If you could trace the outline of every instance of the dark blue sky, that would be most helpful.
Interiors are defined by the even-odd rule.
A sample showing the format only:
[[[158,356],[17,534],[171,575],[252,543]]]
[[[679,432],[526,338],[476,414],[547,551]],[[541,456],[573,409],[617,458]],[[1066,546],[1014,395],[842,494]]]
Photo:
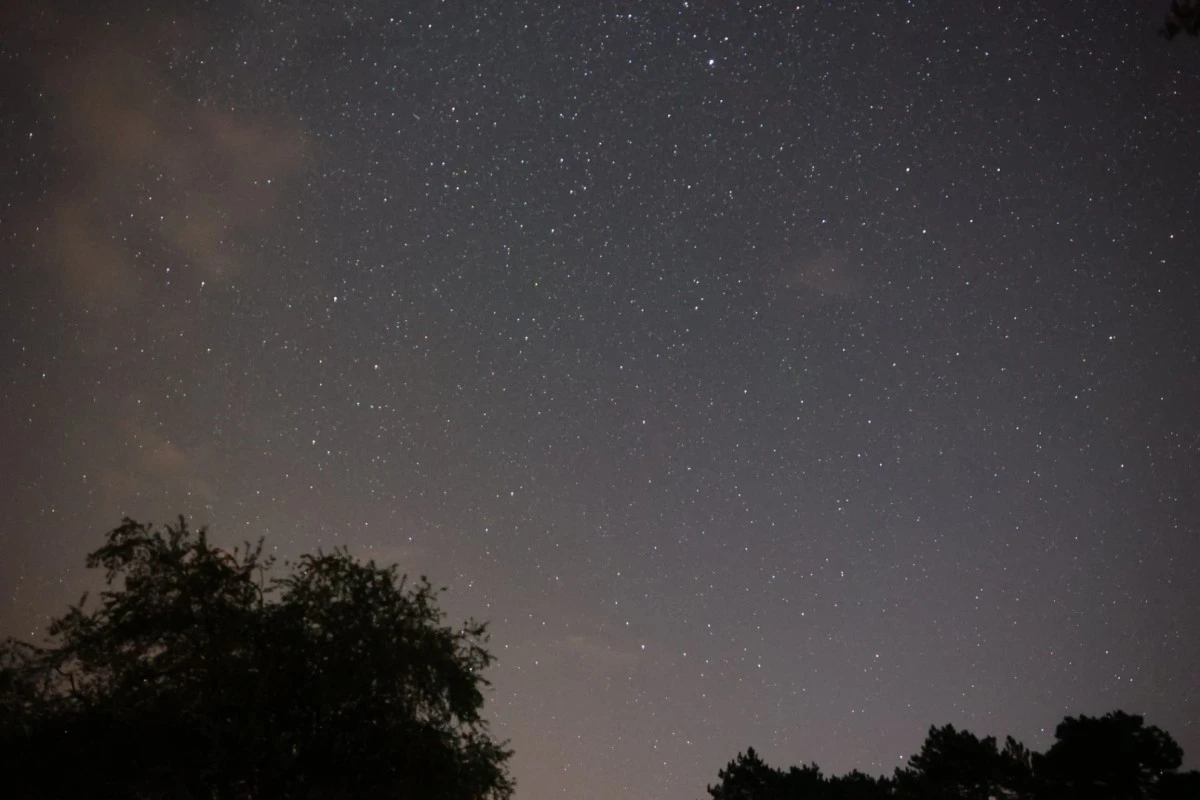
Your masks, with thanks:
[[[88,583],[82,557],[123,514],[160,521],[182,512],[229,543],[263,535],[281,555],[342,544],[445,585],[451,613],[491,619],[497,664],[488,715],[512,743],[519,798],[697,798],[736,751],[752,744],[770,762],[890,773],[934,722],[1045,746],[1062,715],[1126,709],[1171,732],[1200,765],[1200,415],[1200,276],[1197,244],[1200,44],[1156,38],[1165,2],[868,2],[284,3],[52,5],[4,12],[1,209],[5,259],[0,278],[0,415],[5,433],[0,628],[31,637]]]

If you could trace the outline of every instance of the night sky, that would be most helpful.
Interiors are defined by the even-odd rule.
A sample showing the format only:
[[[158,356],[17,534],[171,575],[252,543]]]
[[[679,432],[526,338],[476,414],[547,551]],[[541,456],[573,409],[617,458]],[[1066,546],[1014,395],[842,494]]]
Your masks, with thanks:
[[[1124,709],[1168,730],[1200,766],[1200,261],[1200,42],[1157,37],[1166,2],[629,2],[259,2],[47,4],[0,12],[0,231],[1,631],[32,639],[94,580],[82,559],[124,515],[161,523],[183,513],[228,545],[262,535],[280,557],[342,545],[443,585],[450,616],[489,619],[498,660],[485,713],[513,749],[519,799],[697,798],[735,752],[751,744],[771,763],[890,774],[936,722],[1046,747],[1063,715]]]

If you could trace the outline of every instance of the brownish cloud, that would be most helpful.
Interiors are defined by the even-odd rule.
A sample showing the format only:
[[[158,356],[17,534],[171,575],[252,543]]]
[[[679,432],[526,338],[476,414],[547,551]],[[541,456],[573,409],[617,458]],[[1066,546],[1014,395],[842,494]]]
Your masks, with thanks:
[[[273,219],[281,183],[300,170],[307,149],[304,134],[294,123],[188,95],[170,82],[170,50],[162,45],[160,36],[146,34],[90,38],[40,71],[53,108],[57,139],[64,144],[65,176],[51,196],[43,246],[47,264],[70,297],[92,308],[120,308],[144,296],[155,271],[171,267],[175,274],[207,281],[223,281],[249,268],[242,248],[262,234]]]
[[[582,661],[604,672],[628,670],[637,665],[640,659],[640,652],[630,644],[620,645],[601,636],[591,635],[570,634],[560,641],[560,645],[571,657]]]
[[[823,296],[842,298],[849,298],[857,295],[866,287],[868,282],[861,267],[849,258],[846,253],[835,250],[827,250],[820,253],[817,257],[808,259],[784,272],[780,281],[784,288],[811,291]]]
[[[213,454],[202,444],[184,445],[170,439],[155,427],[142,421],[135,410],[136,403],[124,403],[121,420],[114,431],[114,451],[119,456],[98,473],[102,505],[124,508],[143,506],[149,496],[188,498],[189,503],[213,505],[218,495],[208,476],[213,470]]]

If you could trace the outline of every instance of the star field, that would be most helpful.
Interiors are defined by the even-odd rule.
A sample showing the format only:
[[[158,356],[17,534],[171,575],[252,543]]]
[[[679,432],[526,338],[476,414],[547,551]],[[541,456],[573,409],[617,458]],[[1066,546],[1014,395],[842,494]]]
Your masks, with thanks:
[[[4,473],[0,630],[33,637],[89,584],[82,558],[123,515],[160,522],[182,512],[222,543],[261,536],[282,556],[341,545],[444,585],[451,616],[489,619],[498,661],[485,714],[513,748],[518,798],[697,798],[734,753],[752,744],[770,762],[890,773],[936,722],[1045,746],[1062,715],[1125,709],[1174,734],[1194,768],[1200,755],[1200,414],[1200,279],[1195,242],[1200,46],[1156,38],[1160,3],[964,3],[516,2],[224,2],[200,4],[45,4],[0,13],[4,170],[0,191],[0,411]]]

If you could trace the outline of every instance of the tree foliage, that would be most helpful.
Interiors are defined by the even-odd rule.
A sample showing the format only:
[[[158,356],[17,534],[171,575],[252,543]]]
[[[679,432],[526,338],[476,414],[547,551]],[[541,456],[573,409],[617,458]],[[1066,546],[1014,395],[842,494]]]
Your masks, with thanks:
[[[1009,737],[1003,751],[999,750],[994,736],[980,739],[970,732],[956,730],[951,724],[941,728],[931,727],[919,753],[910,758],[907,769],[897,771],[896,782],[900,796],[927,798],[931,800],[982,800],[1017,793],[1031,782],[1031,768],[1022,745]]]
[[[1055,795],[1066,800],[1131,800],[1154,796],[1161,776],[1176,771],[1182,763],[1182,750],[1170,735],[1155,726],[1145,726],[1141,716],[1116,711],[1097,718],[1084,716],[1066,718],[1056,727],[1055,742],[1038,761],[1038,774]]]
[[[709,786],[708,791],[713,800],[788,800],[792,798],[820,797],[826,782],[817,766],[794,766],[785,771],[767,766],[753,748],[749,748],[745,754],[740,753],[725,769],[719,771],[718,777],[720,782],[715,786]]]
[[[435,590],[424,578],[410,586],[393,568],[358,561],[343,550],[304,556],[287,575],[276,576],[260,542],[228,553],[210,544],[204,529],[193,532],[182,519],[162,530],[126,519],[87,560],[88,567],[105,569],[107,588],[93,605],[85,597],[50,626],[50,642],[41,648],[9,639],[0,650],[0,764],[19,797],[259,798],[419,798],[423,800],[500,800],[512,794],[505,747],[492,739],[481,713],[489,655],[484,624],[469,621],[456,629],[444,625]]]
[[[815,764],[784,771],[767,765],[752,748],[737,757],[718,773],[719,783],[707,788],[712,800],[1179,800],[1200,798],[1200,772],[1178,772],[1183,752],[1169,734],[1154,726],[1145,726],[1142,717],[1116,711],[1098,718],[1068,717],[1056,728],[1056,740],[1045,754],[1034,753],[1010,736],[1001,749],[994,737],[981,738],[953,726],[931,727],[919,752],[891,777],[872,777],[857,771],[825,779]]]
[[[1165,17],[1161,33],[1168,40],[1175,38],[1179,33],[1185,33],[1194,37],[1200,35],[1200,3],[1195,0],[1173,0]]]

